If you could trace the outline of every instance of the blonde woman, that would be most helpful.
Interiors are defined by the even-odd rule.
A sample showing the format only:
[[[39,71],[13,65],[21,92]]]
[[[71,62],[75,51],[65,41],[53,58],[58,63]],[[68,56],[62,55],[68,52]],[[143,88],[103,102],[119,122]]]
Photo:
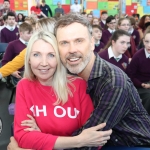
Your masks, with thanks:
[[[24,66],[25,54],[26,50],[25,48],[22,52],[11,61],[7,63],[7,64],[0,68],[0,80],[3,77],[5,77],[16,71],[22,67]],[[54,34],[54,29],[55,19],[51,18],[45,18],[41,19],[36,22],[35,22],[33,18],[29,17],[25,19],[25,22],[29,23],[28,22],[37,30],[42,30],[52,32],[50,33]]]
[[[14,124],[14,132],[15,138],[19,144],[20,147],[35,149],[37,150],[75,148],[73,147],[94,146],[101,146],[107,142],[108,137],[101,143],[101,131],[96,131],[101,129],[101,125],[87,129],[77,136],[69,137],[72,133],[83,125],[90,116],[90,115],[93,110],[93,105],[91,100],[88,94],[86,94],[86,83],[83,79],[76,77],[67,75],[66,70],[60,61],[59,54],[55,37],[52,34],[45,31],[41,31],[34,34],[31,38],[28,45],[25,60],[25,71],[24,78],[18,83],[16,97],[16,106]],[[20,123],[27,118],[27,114],[33,116],[41,132],[35,130],[30,132],[25,131],[27,127]],[[27,125],[30,121],[25,123]]]

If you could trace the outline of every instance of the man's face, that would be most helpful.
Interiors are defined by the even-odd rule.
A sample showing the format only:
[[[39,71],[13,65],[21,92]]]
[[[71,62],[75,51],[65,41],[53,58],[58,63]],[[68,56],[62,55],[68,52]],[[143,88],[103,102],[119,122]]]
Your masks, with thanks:
[[[28,42],[33,33],[33,31],[29,32],[30,31],[23,31],[25,32],[20,32],[20,36],[24,41]]]
[[[62,28],[58,28],[57,31],[56,36],[58,44],[59,51],[61,59],[61,60],[64,65],[71,73],[78,74],[82,72],[85,68],[89,62],[91,58],[94,48],[94,40],[90,35],[88,31],[87,27],[86,27],[79,23],[72,23],[72,24]]]
[[[9,9],[10,7],[10,3],[7,1],[6,0],[3,4],[5,9]]]
[[[14,26],[15,24],[15,17],[13,16],[8,16],[7,23],[9,26]]]
[[[40,2],[37,2],[36,6],[40,8]]]
[[[78,4],[78,0],[75,0],[74,3],[77,4]]]
[[[101,30],[97,28],[93,28],[92,30],[92,34],[94,38],[96,41],[100,40],[102,35],[102,31]]]
[[[114,30],[116,27],[116,20],[114,19],[112,20],[110,21],[112,22],[107,23],[107,26],[112,30]]]
[[[101,16],[101,20],[106,20],[108,16],[108,14],[102,14]]]
[[[58,1],[57,7],[58,5],[58,8],[61,8],[61,5]]]
[[[87,17],[88,21],[91,22],[93,18],[93,16],[89,14]]]

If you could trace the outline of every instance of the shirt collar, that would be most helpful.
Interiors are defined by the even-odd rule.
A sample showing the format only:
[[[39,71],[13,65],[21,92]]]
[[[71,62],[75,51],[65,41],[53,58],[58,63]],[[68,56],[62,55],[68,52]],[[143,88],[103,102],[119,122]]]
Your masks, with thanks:
[[[121,54],[117,57],[115,56],[112,50],[112,49],[111,45],[108,49],[108,53],[109,59],[113,57],[116,59],[117,58],[121,59],[122,58],[122,54]]]
[[[108,30],[110,33],[115,32],[115,30],[111,30],[109,27]]]
[[[102,24],[106,24],[106,21],[104,20],[100,20],[104,23]]]
[[[145,50],[147,49],[144,49],[145,51],[146,58],[150,58],[150,54]]]
[[[94,53],[96,57],[95,60],[94,64],[92,69],[88,80],[90,80],[94,78],[96,78],[102,75],[102,60],[98,54],[96,53]]]
[[[8,30],[13,31],[14,30],[16,26],[15,25],[13,26],[6,25],[6,27]],[[11,29],[12,29],[13,30],[11,30]]]
[[[22,43],[26,45],[28,42],[25,41],[21,38],[18,39],[22,42]]]
[[[134,29],[135,28],[132,28],[128,31],[131,35],[133,33]]]
[[[99,46],[100,42],[99,40],[97,43],[95,41],[95,44],[98,44]]]

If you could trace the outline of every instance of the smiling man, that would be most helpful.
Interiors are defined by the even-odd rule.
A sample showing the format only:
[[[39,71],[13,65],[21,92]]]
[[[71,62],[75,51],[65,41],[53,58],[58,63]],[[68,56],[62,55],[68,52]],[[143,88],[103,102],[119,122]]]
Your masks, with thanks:
[[[125,146],[145,146],[149,145],[150,141],[150,118],[147,112],[143,107],[139,96],[136,90],[131,81],[126,74],[117,67],[107,62],[102,59],[97,55],[93,53],[94,47],[94,40],[92,36],[92,29],[90,24],[85,17],[78,14],[68,14],[61,17],[56,24],[55,31],[58,43],[59,51],[61,58],[63,63],[71,73],[77,74],[86,80],[88,86],[87,91],[90,95],[93,101],[95,109],[89,120],[87,122],[82,129],[73,134],[75,135],[82,131],[83,129],[94,126],[101,123],[106,122],[106,127],[102,129],[105,131],[113,128],[113,132],[111,138],[108,142],[108,145]],[[97,149],[95,148],[82,148],[85,149]],[[21,54],[23,58],[25,52]]]
[[[93,101],[95,108],[90,118],[81,130],[77,131],[74,135],[78,134],[84,129],[101,123],[106,122],[106,126],[103,130],[113,129],[113,134],[112,132],[111,138],[108,142],[108,145],[137,146],[146,145],[150,145],[150,118],[148,114],[141,104],[141,101],[137,91],[131,81],[124,72],[117,67],[101,59],[98,55],[93,53],[94,47],[94,40],[91,35],[92,31],[91,27],[88,21],[83,17],[77,14],[69,14],[60,18],[60,20],[56,23],[55,32],[57,38],[60,55],[62,61],[64,65],[70,72],[78,75],[86,80],[88,85],[87,91],[90,95]],[[90,148],[83,148],[86,149],[92,149]]]

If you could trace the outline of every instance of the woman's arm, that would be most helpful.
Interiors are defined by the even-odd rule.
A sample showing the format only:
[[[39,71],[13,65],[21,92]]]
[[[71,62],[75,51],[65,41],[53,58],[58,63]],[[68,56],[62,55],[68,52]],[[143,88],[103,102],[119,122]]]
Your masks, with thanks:
[[[17,56],[11,61],[7,63],[7,64],[0,68],[0,74],[3,76],[1,77],[5,77],[11,74],[19,69],[24,66],[24,63],[26,50],[25,48],[22,52],[19,52],[21,53]]]
[[[99,130],[105,126],[105,124],[102,124],[85,130],[79,135],[73,137],[69,137],[57,136],[36,131],[28,132],[27,132],[23,130],[27,127],[22,127],[21,124],[22,120],[24,120],[27,118],[26,115],[27,114],[33,115],[30,110],[33,108],[32,105],[26,105],[32,102],[29,100],[29,96],[27,99],[27,92],[31,92],[29,88],[29,83],[24,83],[25,79],[21,81],[20,81],[17,86],[16,99],[16,103],[15,118],[14,122],[15,132],[15,137],[21,147],[29,148],[34,149],[42,149],[46,150],[53,149],[61,149],[78,147],[87,146],[100,146],[106,143],[106,141],[110,138],[111,130],[107,131],[96,131]]]

